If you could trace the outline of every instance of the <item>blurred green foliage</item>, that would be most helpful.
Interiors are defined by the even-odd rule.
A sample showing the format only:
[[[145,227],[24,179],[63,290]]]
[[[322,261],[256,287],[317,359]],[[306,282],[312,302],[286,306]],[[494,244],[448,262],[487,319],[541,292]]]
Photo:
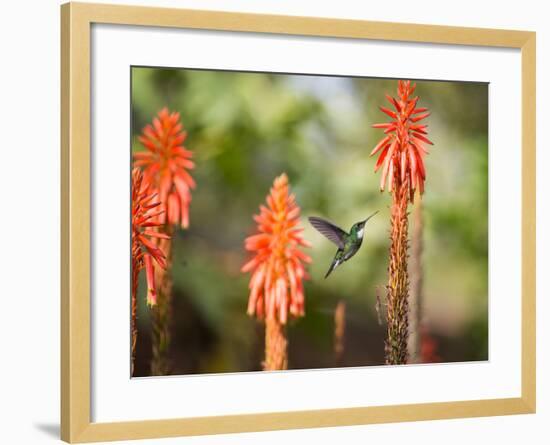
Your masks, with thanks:
[[[384,93],[396,93],[397,80],[134,67],[132,71],[132,151],[143,150],[136,136],[163,106],[179,112],[188,136],[185,147],[193,151],[197,168],[191,172],[197,183],[190,209],[190,229],[176,232],[174,244],[174,293],[175,309],[172,342],[173,374],[260,370],[263,351],[263,325],[246,315],[249,276],[239,271],[248,256],[243,247],[244,239],[256,229],[251,215],[257,213],[275,177],[286,171],[301,209],[305,237],[313,243],[310,281],[306,282],[306,318],[291,321],[288,330],[290,340],[289,363],[291,368],[334,367],[333,338],[333,311],[339,299],[347,302],[347,315],[344,366],[363,366],[383,363],[385,327],[378,324],[375,308],[377,287],[381,297],[386,281],[390,195],[379,191],[379,176],[373,172],[375,160],[367,156],[383,134],[370,125],[387,119],[377,108],[386,101]],[[426,160],[427,176],[424,204],[424,318],[429,331],[438,343],[437,354],[445,361],[487,360],[488,260],[488,85],[480,83],[419,81],[416,92],[420,97],[420,105],[430,108],[429,136],[435,144]],[[381,212],[368,223],[365,242],[359,253],[326,280],[322,279],[336,248],[313,229],[305,219],[313,214],[327,218],[346,229],[376,210]],[[140,300],[137,375],[148,375],[150,351],[149,320],[144,298]]]

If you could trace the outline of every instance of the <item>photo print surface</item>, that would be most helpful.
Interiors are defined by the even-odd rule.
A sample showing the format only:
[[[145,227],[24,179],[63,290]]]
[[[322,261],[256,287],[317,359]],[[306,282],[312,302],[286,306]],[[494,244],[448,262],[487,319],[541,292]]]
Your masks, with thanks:
[[[488,83],[201,70],[177,68],[131,67],[132,232],[131,355],[133,377],[479,361],[488,360]]]

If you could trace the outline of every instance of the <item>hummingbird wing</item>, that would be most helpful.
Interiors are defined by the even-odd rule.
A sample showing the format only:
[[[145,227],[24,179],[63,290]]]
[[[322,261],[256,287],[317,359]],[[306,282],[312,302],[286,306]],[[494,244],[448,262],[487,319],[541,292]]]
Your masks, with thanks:
[[[318,231],[331,241],[338,246],[339,250],[344,248],[345,240],[347,233],[343,230],[330,222],[319,217],[309,217],[308,219],[312,226]]]

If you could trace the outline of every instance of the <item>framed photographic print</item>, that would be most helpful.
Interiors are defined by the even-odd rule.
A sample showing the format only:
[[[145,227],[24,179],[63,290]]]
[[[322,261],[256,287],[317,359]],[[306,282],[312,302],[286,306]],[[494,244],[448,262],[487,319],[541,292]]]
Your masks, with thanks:
[[[62,5],[62,438],[69,443],[529,413],[535,412],[535,33],[528,32],[156,8],[70,3]]]

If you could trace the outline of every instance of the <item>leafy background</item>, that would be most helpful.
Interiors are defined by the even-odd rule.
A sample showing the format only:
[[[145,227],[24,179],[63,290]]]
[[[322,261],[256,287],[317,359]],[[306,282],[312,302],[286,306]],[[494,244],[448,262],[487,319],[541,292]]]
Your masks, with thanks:
[[[248,277],[239,270],[249,256],[243,247],[244,238],[256,229],[251,216],[257,212],[276,176],[286,171],[301,209],[305,236],[314,246],[306,252],[313,257],[310,281],[306,282],[306,316],[289,324],[289,365],[290,369],[336,367],[333,346],[335,305],[342,299],[347,307],[345,349],[342,366],[383,365],[385,326],[377,321],[376,296],[386,282],[390,195],[379,193],[379,175],[373,172],[375,160],[368,155],[383,133],[370,125],[387,120],[377,107],[385,104],[384,93],[396,94],[396,79],[357,78],[136,67],[132,68],[132,151],[143,150],[137,138],[141,130],[163,106],[179,112],[188,136],[185,146],[194,152],[196,187],[190,209],[190,229],[176,232],[174,246],[174,317],[171,354],[172,374],[252,371],[261,369],[263,354],[263,325],[246,315]],[[488,356],[488,89],[487,83],[417,81],[420,105],[430,108],[429,137],[435,144],[426,160],[428,178],[423,202],[424,220],[424,320],[442,362],[486,360]],[[358,255],[335,271],[327,280],[323,278],[336,249],[307,223],[307,216],[316,215],[328,218],[346,229],[376,210],[381,212],[368,223],[365,242]],[[151,345],[149,313],[144,298],[139,298],[139,332],[135,375],[148,376]]]

